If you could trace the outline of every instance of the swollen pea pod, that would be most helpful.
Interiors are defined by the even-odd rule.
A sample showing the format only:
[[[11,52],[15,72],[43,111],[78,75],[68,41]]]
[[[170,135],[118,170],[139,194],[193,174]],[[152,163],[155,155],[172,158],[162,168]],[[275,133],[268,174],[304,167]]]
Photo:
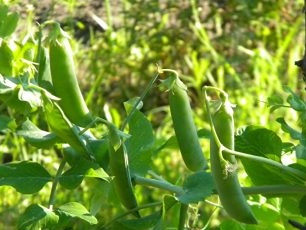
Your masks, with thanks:
[[[183,83],[177,76],[172,85],[171,89],[169,93],[169,100],[171,116],[172,117],[174,129],[179,146],[182,157],[188,169],[192,171],[196,171],[204,169],[207,167],[207,163],[205,159],[198,139],[197,130],[192,116],[192,112],[186,86]]]
[[[234,156],[230,155],[231,156],[224,155],[223,157],[222,151],[216,142],[215,137],[212,135],[210,142],[211,171],[221,203],[224,208],[230,216],[238,221],[249,224],[256,224],[257,222],[245,198],[239,183],[237,175],[235,171],[235,166],[237,163]],[[212,116],[213,125],[218,138],[222,145],[234,151],[234,124],[232,104],[229,101],[227,97],[223,97],[221,106],[217,110]]]
[[[112,124],[108,124],[109,132],[109,161],[111,172],[114,177],[114,185],[115,191],[119,199],[123,206],[129,210],[137,208],[137,201],[134,193],[130,174],[127,151],[124,143],[118,132],[120,131]],[[140,219],[140,215],[138,211],[133,211],[132,214]]]
[[[54,23],[54,29],[50,35],[49,56],[50,60],[50,64],[51,76],[54,89],[55,96],[61,98],[59,104],[70,121],[75,124],[83,127],[87,125],[92,121],[92,117],[90,113],[83,97],[80,89],[78,83],[75,71],[75,66],[73,58],[73,54],[69,39],[65,32],[61,29],[58,23]]]

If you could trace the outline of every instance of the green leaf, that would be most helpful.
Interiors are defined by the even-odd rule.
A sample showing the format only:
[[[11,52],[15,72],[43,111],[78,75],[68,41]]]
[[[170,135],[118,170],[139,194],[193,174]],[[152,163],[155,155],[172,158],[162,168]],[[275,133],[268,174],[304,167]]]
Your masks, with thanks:
[[[137,110],[136,110],[131,118],[129,122],[129,133],[131,136],[125,142],[128,154],[131,173],[136,173],[140,175],[144,175],[150,167],[152,151],[152,148],[155,140],[154,138],[152,126],[151,124],[144,115],[144,114]]]
[[[5,132],[9,130],[11,127],[12,123],[15,123],[15,120],[12,118],[4,115],[0,115],[0,130],[1,132]]]
[[[296,139],[294,140],[299,140],[302,144],[306,146],[306,139],[302,134],[302,133],[292,128],[288,125],[284,119],[284,118],[280,117],[282,118],[277,118],[276,121],[281,124],[281,127],[283,131],[289,134],[290,134],[291,138]]]
[[[181,202],[185,204],[194,203],[196,203],[202,201],[213,193],[214,185],[211,174],[206,172],[196,172],[187,177],[186,180],[183,185],[183,190],[184,188],[185,193],[179,196],[178,199]]]
[[[304,101],[288,87],[284,87],[284,90],[289,93],[290,93],[290,94],[287,99],[287,102],[290,104],[291,108],[292,108],[297,111],[305,111],[306,109],[306,105]]]
[[[282,142],[280,138],[272,131],[260,126],[248,126],[240,130],[240,134],[236,136],[235,145],[237,150],[255,155],[266,157],[275,160],[279,162],[281,157],[282,149]]]
[[[8,10],[6,6],[1,6],[0,12],[1,10],[0,23],[0,37],[4,38],[12,34],[15,30],[16,29],[19,18],[19,15],[16,13],[8,13]]]
[[[236,136],[235,141],[235,149],[238,151],[271,159],[280,162],[281,155],[282,149],[282,142],[280,138],[272,131],[265,128],[260,127],[256,126],[249,126],[239,131],[241,132]],[[301,183],[291,176],[282,172],[278,169],[272,166],[265,164],[261,164],[245,158],[241,158],[241,162],[242,162],[245,170],[252,181],[256,185],[280,184],[284,184]]]
[[[0,74],[8,76],[12,76],[13,66],[13,62],[14,56],[12,51],[8,45],[7,42],[3,41],[1,42],[0,43]],[[1,32],[1,25],[0,27],[0,34]]]
[[[22,230],[37,229],[54,229],[54,226],[58,223],[59,217],[53,212],[49,209],[37,204],[31,204],[25,211],[21,216],[18,222],[18,229]]]
[[[162,216],[164,220],[166,218],[166,214],[174,205],[179,203],[177,199],[174,196],[170,195],[165,195],[163,198],[162,215]]]
[[[65,204],[56,209],[56,212],[60,214],[58,215],[66,215],[72,218],[77,218],[85,221],[93,225],[98,223],[97,219],[92,215],[88,212],[88,211],[82,204],[75,202],[72,202]]]
[[[108,167],[109,159],[108,149],[109,147],[108,140],[106,139],[95,139],[93,140],[87,140],[87,147],[92,150],[91,151],[96,161],[101,167],[105,169]]]
[[[301,199],[299,203],[299,207],[301,215],[304,217],[306,217],[306,195],[304,195]]]
[[[117,221],[125,228],[122,229],[126,229],[141,230],[150,229],[156,225],[160,219],[161,217],[161,212],[159,211],[149,215],[141,218],[135,219],[121,220]]]
[[[40,89],[34,86],[35,82],[31,83],[29,78],[26,76],[22,76],[17,78],[9,77],[4,77],[0,75],[0,100],[4,102],[8,106],[17,111],[23,113],[28,113],[34,111],[39,107],[42,106],[41,95]],[[56,99],[54,96],[46,92],[49,97]]]
[[[109,181],[109,177],[108,175],[98,164],[88,160],[83,159],[79,161],[77,162],[79,163],[74,164],[72,168],[69,169],[61,175],[59,181],[61,185],[68,189],[74,189],[81,184],[81,183],[85,177],[92,178],[98,178],[107,181]]]
[[[46,149],[51,147],[56,143],[60,142],[62,140],[57,137],[55,133],[51,133],[40,129],[34,124],[29,120],[27,119],[22,125],[22,129],[17,131],[17,135],[19,135],[23,137],[27,142],[36,147]]]
[[[283,104],[284,102],[282,97],[278,95],[273,95],[270,97],[268,97],[268,105],[270,108],[270,112],[272,112],[279,108],[286,106]]]
[[[32,194],[37,192],[41,190],[44,185],[48,182],[52,180],[51,176],[45,168],[39,164],[34,162],[29,162],[23,161],[21,162],[17,162],[0,165],[0,185],[6,185],[14,187],[18,192],[25,194]]]

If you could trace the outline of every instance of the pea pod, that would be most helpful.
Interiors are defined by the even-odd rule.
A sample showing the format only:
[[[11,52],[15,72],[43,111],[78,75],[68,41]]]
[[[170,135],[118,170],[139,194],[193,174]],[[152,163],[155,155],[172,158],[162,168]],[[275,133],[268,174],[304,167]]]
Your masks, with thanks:
[[[228,214],[233,218],[241,222],[249,224],[256,224],[257,222],[245,198],[239,183],[237,175],[235,171],[235,165],[237,164],[234,156],[223,156],[221,151],[217,144],[213,134],[210,141],[210,148],[211,170],[218,194],[222,205]],[[227,99],[222,101],[222,104],[212,116],[213,125],[219,140],[226,147],[233,150],[234,148],[234,126],[233,111],[231,103]]]
[[[90,152],[87,148],[84,141],[81,136],[79,136],[78,132],[77,127],[68,120],[58,104],[49,99],[43,90],[42,92],[42,96],[44,112],[47,121],[53,133],[55,133],[58,137],[62,139],[62,141],[69,144],[78,154],[82,155],[87,158],[91,159],[92,157]]]
[[[169,100],[171,116],[172,117],[174,129],[179,146],[182,157],[188,169],[192,171],[196,171],[206,168],[207,164],[202,151],[198,138],[196,127],[192,116],[192,112],[189,99],[186,87],[177,76],[172,85],[171,90],[169,93]]]
[[[109,125],[109,161],[111,172],[114,177],[114,185],[115,191],[120,201],[123,205],[125,207],[129,210],[137,208],[137,201],[133,191],[133,188],[129,168],[128,161],[128,157],[125,145],[123,141],[119,135],[117,128],[110,124]],[[137,217],[141,217],[137,210],[132,213]]]
[[[92,118],[83,97],[80,89],[78,83],[75,71],[75,65],[73,59],[73,54],[69,39],[65,32],[60,28],[59,24],[54,24],[54,28],[53,32],[50,36],[49,56],[50,60],[50,66],[52,82],[54,87],[54,92],[57,97],[61,98],[59,104],[70,121],[75,124],[83,127],[89,124],[92,120]]]

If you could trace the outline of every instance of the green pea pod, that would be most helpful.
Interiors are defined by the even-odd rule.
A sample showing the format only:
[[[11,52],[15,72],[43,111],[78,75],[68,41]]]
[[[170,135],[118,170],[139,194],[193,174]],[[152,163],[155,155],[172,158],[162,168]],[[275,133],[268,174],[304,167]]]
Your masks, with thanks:
[[[50,66],[52,81],[54,88],[54,92],[57,97],[61,98],[59,104],[70,121],[76,125],[84,127],[89,124],[92,120],[92,118],[83,97],[80,89],[78,83],[75,71],[75,65],[73,59],[73,54],[69,39],[65,32],[60,28],[59,24],[54,24],[54,28],[53,32],[50,37],[49,55],[50,61]]]
[[[207,167],[207,163],[205,159],[198,139],[197,130],[192,116],[192,112],[188,95],[187,94],[186,86],[176,77],[172,85],[171,90],[169,93],[169,100],[171,116],[172,117],[174,129],[179,146],[182,157],[188,169],[192,171],[196,171],[204,169]]]
[[[125,145],[123,141],[119,137],[117,128],[110,124],[109,127],[109,161],[111,172],[114,177],[114,185],[115,191],[120,201],[123,205],[125,207],[129,210],[137,208],[137,201],[133,191],[133,188],[129,168],[128,161],[128,157]],[[132,213],[137,217],[141,217],[137,210]]]
[[[237,175],[235,171],[236,161],[234,156],[223,156],[221,151],[213,137],[211,137],[210,144],[211,171],[221,203],[224,208],[231,217],[241,222],[249,224],[256,224],[257,222],[245,198],[239,183]],[[231,103],[226,99],[212,116],[213,124],[217,135],[221,143],[226,147],[233,150],[234,148],[234,126],[233,111]]]
[[[78,131],[76,126],[75,126],[68,120],[58,104],[57,103],[52,101],[47,97],[43,91],[42,92],[43,106],[46,119],[52,131],[53,132],[66,143],[68,143],[72,148],[78,152],[78,154],[82,155],[88,158],[89,157],[91,156],[90,152],[86,147],[85,143],[82,138],[78,135]]]

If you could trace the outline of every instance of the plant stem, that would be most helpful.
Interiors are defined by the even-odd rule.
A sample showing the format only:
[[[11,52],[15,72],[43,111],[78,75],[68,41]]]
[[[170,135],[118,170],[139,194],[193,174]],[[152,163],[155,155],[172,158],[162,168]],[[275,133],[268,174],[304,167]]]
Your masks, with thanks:
[[[295,177],[303,182],[304,182],[306,178],[306,174],[303,172],[297,169],[286,166],[280,163],[270,159],[264,157],[248,154],[229,149],[222,145],[221,148],[222,148],[221,151],[225,153],[235,155],[235,156],[244,158],[259,162],[260,163],[264,163],[273,166],[282,170],[282,171],[287,173]]]
[[[124,121],[121,127],[122,132],[123,131],[131,118],[135,111],[136,111],[137,107],[139,104],[144,98],[152,87],[154,83],[157,79],[159,76],[160,72],[158,72],[150,81],[143,92],[139,98],[133,106],[130,112]]]
[[[306,186],[298,185],[267,185],[263,186],[245,187],[242,188],[244,194],[247,195],[259,194],[264,195],[270,195],[289,194],[306,194]]]
[[[204,92],[204,98],[205,104],[209,119],[209,122],[211,127],[211,131],[217,145],[222,153],[231,154],[236,156],[245,158],[262,163],[264,163],[273,166],[282,170],[282,171],[287,173],[304,182],[306,178],[306,174],[301,171],[284,165],[280,163],[270,159],[263,157],[253,155],[240,152],[226,148],[220,141],[214,127],[210,111],[209,109],[208,98],[206,91],[210,89],[218,91],[223,94],[223,96],[227,97],[227,96],[226,92],[215,87],[203,86]]]
[[[178,230],[184,230],[185,228],[185,223],[187,218],[188,204],[185,204],[181,203],[180,212],[179,221]]]
[[[64,167],[66,163],[66,161],[65,157],[64,157],[61,162],[58,169],[52,184],[51,191],[49,199],[49,203],[48,205],[49,209],[53,210],[53,206],[55,202],[55,198],[57,185],[59,181],[59,179],[63,171]]]
[[[102,230],[106,229],[108,226],[113,225],[111,224],[122,218],[134,212],[139,210],[148,208],[157,206],[161,206],[162,204],[162,202],[153,202],[155,203],[144,204],[146,205],[139,206],[136,208],[130,210],[124,213],[119,215],[106,224],[104,225],[100,228],[98,229]]]
[[[166,181],[163,181],[154,179],[146,178],[139,176],[135,176],[134,175],[133,180],[136,184],[142,185],[149,186],[153,187],[158,188],[169,191],[178,195],[180,195],[184,193],[184,190],[179,186],[174,185]]]

